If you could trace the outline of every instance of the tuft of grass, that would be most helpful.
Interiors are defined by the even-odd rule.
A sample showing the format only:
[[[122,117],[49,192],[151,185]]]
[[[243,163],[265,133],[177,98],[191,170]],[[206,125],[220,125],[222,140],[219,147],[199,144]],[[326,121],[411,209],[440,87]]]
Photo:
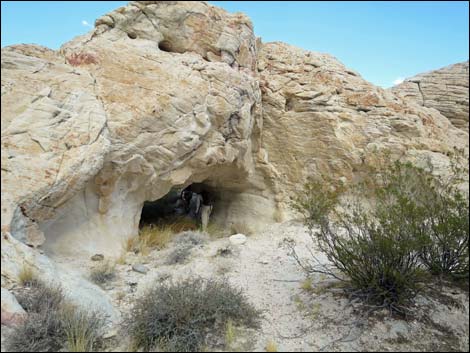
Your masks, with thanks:
[[[271,340],[269,340],[266,345],[265,350],[267,352],[278,352],[277,346],[275,342]]]
[[[226,324],[225,331],[225,344],[227,348],[230,348],[233,344],[235,340],[236,336],[235,328],[232,320],[230,319],[228,319]]]
[[[63,329],[66,337],[66,349],[70,352],[92,352],[101,343],[102,329],[104,325],[104,318],[96,312],[89,313],[69,306],[62,309],[61,313]]]
[[[24,263],[18,275],[18,280],[20,284],[24,286],[28,286],[30,285],[37,280],[37,278],[36,274],[31,266],[25,263]]]
[[[195,231],[199,228],[194,220],[182,217],[167,219],[157,224],[144,225],[140,230],[138,236],[132,237],[127,239],[125,246],[126,251],[128,252],[132,251],[146,256],[154,249],[160,250],[165,249],[172,240],[175,234],[190,231]]]
[[[109,261],[104,261],[91,269],[90,275],[90,279],[95,283],[99,285],[105,284],[106,283],[116,278],[116,271],[115,264]]]
[[[207,280],[197,278],[184,280],[177,283],[172,282],[158,284],[147,292],[135,304],[126,322],[127,327],[136,347],[145,351],[157,349],[168,351],[197,351],[202,349],[208,332],[223,335],[230,319],[233,325],[242,325],[255,328],[259,327],[260,312],[250,305],[242,291],[231,286],[227,281]]]
[[[310,292],[313,290],[313,282],[311,278],[306,278],[301,284],[301,289],[305,291]]]

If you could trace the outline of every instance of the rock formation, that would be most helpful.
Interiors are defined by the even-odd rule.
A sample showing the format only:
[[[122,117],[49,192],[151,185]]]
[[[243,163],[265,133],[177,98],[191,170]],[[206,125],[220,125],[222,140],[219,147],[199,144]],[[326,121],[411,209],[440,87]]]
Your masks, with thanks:
[[[2,49],[2,139],[1,172],[2,190],[2,287],[14,283],[23,264],[27,263],[44,275],[64,282],[68,293],[78,301],[110,309],[101,290],[59,263],[68,256],[88,258],[95,253],[118,257],[127,238],[136,234],[143,204],[163,197],[172,187],[203,183],[218,195],[212,216],[220,223],[244,222],[254,228],[289,216],[287,203],[309,175],[330,175],[347,182],[352,180],[363,167],[374,163],[372,151],[389,151],[394,158],[406,158],[418,163],[428,157],[439,168],[446,168],[449,153],[456,147],[468,155],[468,132],[456,128],[437,111],[374,86],[329,55],[309,52],[280,43],[263,44],[254,36],[251,21],[243,14],[230,14],[219,8],[200,2],[139,1],[120,8],[98,19],[92,32],[64,44],[58,52],[34,45],[16,45]],[[468,125],[468,95],[466,119]]]
[[[450,120],[452,124],[468,132],[469,124],[469,61],[452,65],[436,70],[420,74],[406,80],[402,83],[392,88],[392,92],[413,100],[426,107],[435,108]]]

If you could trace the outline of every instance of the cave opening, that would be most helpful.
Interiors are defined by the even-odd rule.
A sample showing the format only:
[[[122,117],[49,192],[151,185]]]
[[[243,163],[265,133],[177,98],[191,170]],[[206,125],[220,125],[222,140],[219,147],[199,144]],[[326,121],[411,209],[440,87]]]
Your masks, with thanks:
[[[193,183],[186,187],[174,187],[163,197],[157,200],[144,202],[139,223],[139,228],[155,225],[159,226],[180,223],[187,224],[189,228],[196,229],[209,222],[210,217],[216,207],[219,196],[216,190],[202,183]]]
[[[171,42],[167,40],[163,40],[158,44],[158,48],[162,51],[169,52],[173,52],[172,46]]]

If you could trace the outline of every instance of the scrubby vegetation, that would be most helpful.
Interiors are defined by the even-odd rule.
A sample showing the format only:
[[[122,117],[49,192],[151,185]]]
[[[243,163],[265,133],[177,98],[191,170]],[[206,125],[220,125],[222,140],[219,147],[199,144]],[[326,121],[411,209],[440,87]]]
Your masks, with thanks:
[[[151,250],[156,249],[160,250],[166,248],[176,234],[187,231],[195,231],[198,227],[195,221],[187,218],[179,217],[178,218],[166,219],[157,224],[147,224],[142,227],[139,232],[139,235],[128,239],[126,246],[126,250],[141,254],[145,256],[149,254]]]
[[[136,346],[145,351],[197,351],[202,349],[209,331],[213,334],[217,334],[223,337],[228,323],[235,325],[243,325],[256,328],[259,324],[260,313],[250,305],[241,290],[234,288],[224,281],[208,280],[198,278],[185,280],[178,283],[172,283],[160,284],[150,290],[135,304],[128,319],[128,328]]]
[[[100,263],[91,269],[90,275],[90,279],[95,283],[99,285],[102,285],[116,278],[116,271],[115,264],[109,261],[105,261]]]
[[[462,171],[456,171],[452,180],[434,175],[430,171],[415,167],[408,163],[397,162],[371,174],[370,179],[351,190],[349,202],[340,202],[340,188],[329,188],[329,183],[310,182],[306,187],[305,193],[294,201],[293,207],[301,213],[313,239],[321,251],[326,255],[331,265],[322,265],[313,257],[308,261],[301,260],[294,251],[293,255],[306,272],[324,273],[349,283],[354,295],[377,307],[386,307],[396,312],[405,312],[408,305],[422,288],[428,274],[448,275],[454,278],[468,278],[469,250],[468,198],[456,186],[457,178]],[[361,192],[373,197],[367,203],[357,197]]]
[[[100,344],[104,318],[96,313],[88,313],[81,311],[67,303],[60,287],[49,286],[34,278],[16,297],[28,314],[25,321],[15,326],[6,340],[6,347],[8,351],[17,352],[54,352],[66,350],[74,352],[83,351],[93,351]]]

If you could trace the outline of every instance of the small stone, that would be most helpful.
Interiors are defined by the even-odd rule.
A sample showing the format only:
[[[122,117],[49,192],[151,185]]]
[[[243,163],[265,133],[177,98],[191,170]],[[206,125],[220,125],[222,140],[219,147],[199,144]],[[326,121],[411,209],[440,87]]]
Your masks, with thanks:
[[[240,234],[237,234],[230,236],[229,241],[234,245],[241,245],[245,243],[246,243],[247,239],[248,238],[244,235],[239,233]]]
[[[103,335],[104,340],[105,339],[108,339],[116,336],[117,334],[117,330],[115,329],[113,329],[109,331]]]
[[[94,261],[100,261],[104,260],[104,255],[102,254],[96,254],[92,256],[91,255],[91,260]]]
[[[132,266],[132,270],[139,273],[145,274],[150,270],[147,267],[141,264],[136,264]]]

